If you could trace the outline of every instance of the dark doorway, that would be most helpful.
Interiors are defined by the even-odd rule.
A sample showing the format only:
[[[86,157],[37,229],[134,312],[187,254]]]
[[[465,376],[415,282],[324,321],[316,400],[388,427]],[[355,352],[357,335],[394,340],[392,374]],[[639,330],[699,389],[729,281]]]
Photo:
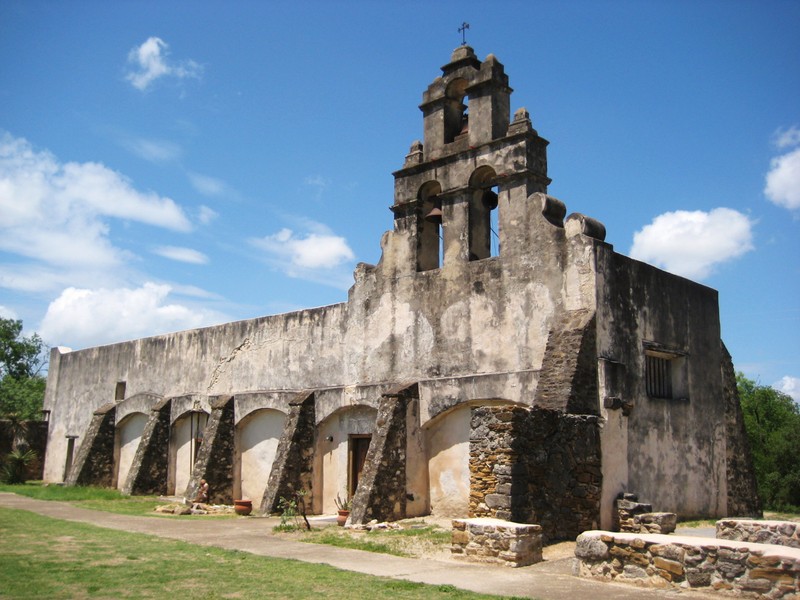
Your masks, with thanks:
[[[357,488],[366,459],[371,439],[371,435],[350,435],[349,440],[348,467],[348,493],[349,497],[353,497]]]
[[[76,436],[67,436],[67,446],[65,467],[64,472],[63,481],[66,481],[69,476],[72,467],[74,452],[75,442]]]

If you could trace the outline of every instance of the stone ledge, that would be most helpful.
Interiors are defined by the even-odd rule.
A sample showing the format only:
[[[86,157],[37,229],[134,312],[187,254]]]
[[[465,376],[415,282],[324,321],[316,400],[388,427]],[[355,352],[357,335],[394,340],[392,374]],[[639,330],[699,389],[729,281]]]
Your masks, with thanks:
[[[738,595],[760,595],[770,598],[796,597],[800,590],[800,550],[782,546],[708,538],[654,534],[615,533],[604,531],[586,531],[577,538],[573,574],[597,579],[636,584],[643,587],[707,589]]]
[[[722,519],[716,522],[716,537],[719,539],[777,545],[800,549],[800,523],[788,521],[739,519]]]
[[[454,557],[476,562],[490,563],[513,567],[527,566],[542,561],[542,530],[540,525],[516,523],[492,518],[471,518],[452,520],[453,530],[451,552]]]

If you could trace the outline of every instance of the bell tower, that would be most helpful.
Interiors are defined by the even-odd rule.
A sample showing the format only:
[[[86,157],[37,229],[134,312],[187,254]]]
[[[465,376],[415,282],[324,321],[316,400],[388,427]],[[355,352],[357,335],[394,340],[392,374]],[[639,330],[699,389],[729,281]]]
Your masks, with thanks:
[[[402,169],[395,172],[395,196],[392,208],[395,215],[395,232],[407,232],[410,246],[404,255],[411,259],[407,265],[396,265],[400,270],[422,272],[452,267],[497,256],[510,256],[529,251],[536,224],[531,222],[529,196],[537,192],[546,193],[550,181],[547,176],[546,141],[533,129],[527,110],[519,109],[510,121],[510,98],[512,91],[502,64],[492,54],[480,62],[470,46],[462,45],[454,50],[449,63],[441,67],[442,75],[435,78],[424,93],[420,109],[423,114],[423,142],[413,142]],[[551,222],[563,219],[563,214],[554,216],[544,215]],[[539,206],[537,212],[541,218],[543,208]]]
[[[454,50],[450,62],[441,68],[443,75],[435,79],[424,93],[421,107],[424,117],[424,159],[429,160],[488,142],[505,136],[509,123],[511,89],[502,64],[491,54],[481,64],[471,47],[464,45]]]

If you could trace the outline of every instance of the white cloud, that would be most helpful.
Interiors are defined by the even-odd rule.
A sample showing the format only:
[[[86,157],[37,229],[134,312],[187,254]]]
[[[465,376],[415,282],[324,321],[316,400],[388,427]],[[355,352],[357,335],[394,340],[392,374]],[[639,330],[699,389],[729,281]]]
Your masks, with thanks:
[[[226,189],[226,185],[222,180],[212,177],[193,172],[188,172],[187,175],[192,186],[200,193],[207,196],[217,196],[223,194]]]
[[[296,233],[290,229],[285,228],[274,234],[248,240],[250,245],[266,253],[267,262],[292,277],[313,281],[346,289],[352,280],[346,267],[355,257],[345,238],[334,234],[327,226],[306,220],[304,224],[309,231],[301,234]]]
[[[49,345],[65,345],[75,348],[94,346],[175,331],[206,326],[230,320],[226,315],[205,309],[197,309],[177,303],[167,303],[172,287],[148,282],[139,288],[93,289],[66,288],[49,306],[38,331]]]
[[[800,147],[792,151],[772,159],[770,165],[770,169],[766,177],[766,182],[764,193],[770,201],[779,206],[792,210],[800,209]]]
[[[176,143],[166,140],[139,138],[130,138],[122,141],[122,145],[141,158],[154,163],[164,163],[176,160],[182,156],[182,148]]]
[[[198,210],[198,215],[197,217],[200,223],[204,225],[208,225],[210,223],[219,216],[218,213],[209,207],[204,205],[201,205]]]
[[[178,79],[191,78],[199,79],[202,75],[203,67],[193,60],[175,61],[168,60],[169,45],[158,37],[149,37],[141,46],[133,48],[128,54],[128,62],[133,65],[133,69],[126,74],[126,79],[137,89],[144,91],[156,80],[162,77],[173,77]]]
[[[781,380],[774,384],[772,387],[788,395],[796,402],[800,402],[800,377],[784,376]]]
[[[343,263],[354,259],[354,255],[345,238],[330,234],[308,233],[302,236],[297,236],[291,229],[285,228],[276,233],[256,240],[251,240],[252,244],[275,256],[286,259],[294,266],[304,269],[322,269],[335,267]]]
[[[90,273],[109,272],[131,259],[130,253],[113,245],[110,240],[110,219],[117,218],[178,231],[190,231],[191,224],[181,208],[174,201],[151,192],[139,192],[126,177],[98,163],[62,163],[49,152],[35,150],[28,141],[5,132],[0,135],[0,249],[43,264],[26,266],[27,272],[8,263],[0,267],[0,284],[17,289],[29,289],[33,286],[56,285],[60,281],[73,285]],[[31,279],[37,268],[39,283]]]
[[[4,306],[0,305],[0,318],[8,319],[12,319],[14,320],[18,319],[17,314],[11,309]]]
[[[154,248],[153,252],[158,255],[176,261],[194,264],[206,264],[210,261],[206,255],[196,250],[184,247],[166,246]]]
[[[796,126],[792,126],[788,128],[779,128],[774,135],[774,143],[779,149],[800,145],[800,129]]]
[[[664,213],[634,234],[630,255],[634,258],[654,264],[673,273],[695,279],[702,279],[710,275],[716,265],[740,256],[753,249],[752,238],[752,221],[745,215],[729,208],[716,208],[709,212],[697,211],[679,211]]]

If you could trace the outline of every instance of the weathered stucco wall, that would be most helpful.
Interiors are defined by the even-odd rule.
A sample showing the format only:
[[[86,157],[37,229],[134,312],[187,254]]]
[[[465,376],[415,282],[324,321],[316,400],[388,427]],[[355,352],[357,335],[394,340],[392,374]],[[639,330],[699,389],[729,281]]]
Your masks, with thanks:
[[[608,501],[623,491],[632,491],[659,511],[674,512],[682,516],[716,516],[726,514],[726,468],[725,401],[720,374],[721,357],[717,291],[618,254],[607,244],[597,244],[598,281],[598,354],[603,361],[604,398],[619,400],[617,408],[604,407],[603,411],[608,421],[603,433],[604,475],[609,472],[603,510],[606,521],[611,510]],[[645,380],[645,353],[651,348],[673,356],[672,373],[673,398],[648,397]]]
[[[430,490],[430,509],[432,514],[439,517],[452,517],[468,515],[470,489],[469,448],[471,409],[467,404],[450,411],[431,423],[426,433]]]

